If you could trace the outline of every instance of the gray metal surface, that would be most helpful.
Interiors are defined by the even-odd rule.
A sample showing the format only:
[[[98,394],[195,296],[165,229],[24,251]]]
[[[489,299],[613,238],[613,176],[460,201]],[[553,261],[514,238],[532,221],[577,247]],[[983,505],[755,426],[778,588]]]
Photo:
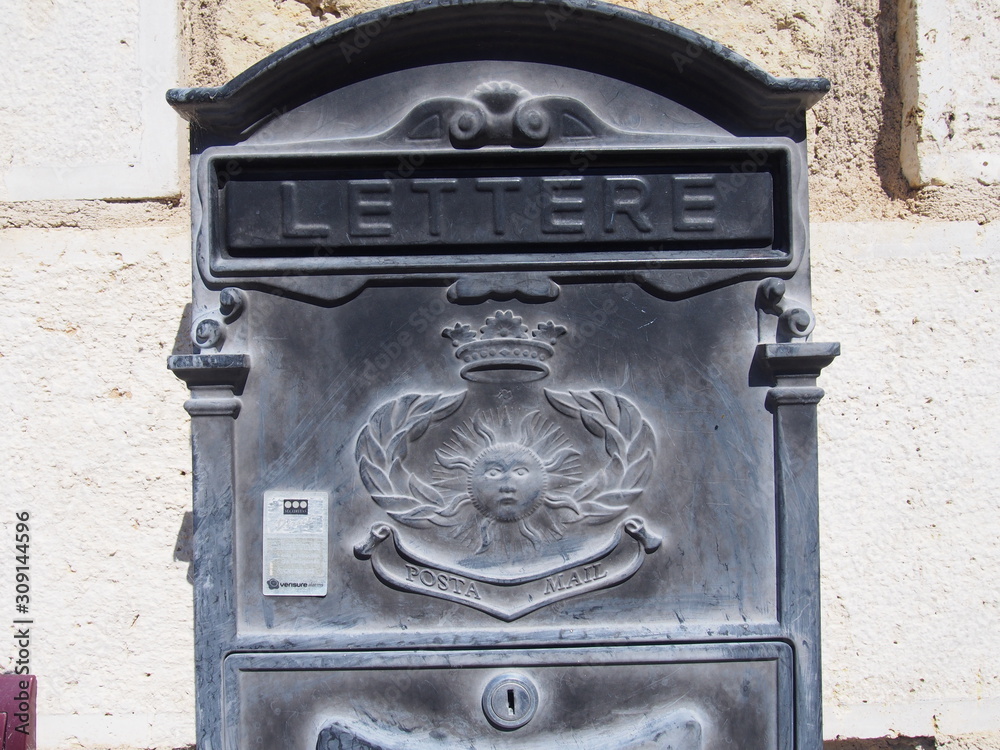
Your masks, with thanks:
[[[322,750],[345,747],[372,750],[384,748],[551,748],[566,743],[585,748],[674,748],[680,750],[733,747],[749,750],[789,746],[792,715],[787,711],[792,691],[791,648],[781,643],[744,643],[730,646],[686,646],[532,649],[511,653],[480,651],[440,652],[237,654],[226,659],[227,711],[227,736],[233,747],[307,747]],[[530,682],[537,692],[537,710],[531,720],[515,730],[496,727],[482,709],[482,698],[498,679]]]
[[[190,385],[195,471],[195,587],[199,749],[335,748],[535,747],[820,748],[819,633],[815,379],[840,348],[808,340],[815,322],[810,310],[804,112],[828,84],[771,78],[732,53],[679,27],[606,5],[483,2],[459,6],[398,6],[334,27],[279,52],[222,88],[171,91],[171,100],[193,123],[193,319],[190,350],[176,352],[169,366]],[[632,38],[616,58],[580,52],[582,37],[602,48]],[[650,79],[654,69],[686,73]]]

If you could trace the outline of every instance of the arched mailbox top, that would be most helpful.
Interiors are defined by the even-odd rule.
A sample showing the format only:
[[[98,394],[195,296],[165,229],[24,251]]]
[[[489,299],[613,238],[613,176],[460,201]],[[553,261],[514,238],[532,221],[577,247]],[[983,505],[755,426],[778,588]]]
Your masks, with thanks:
[[[599,73],[652,90],[691,109],[738,135],[793,134],[787,123],[795,122],[795,135],[802,129],[801,115],[828,91],[831,84],[824,78],[776,78],[724,46],[676,24],[605,3],[576,0],[513,2],[506,0],[480,0],[458,4],[442,0],[423,0],[377,10],[329,27],[284,47],[220,87],[178,88],[168,91],[168,103],[203,131],[239,141],[277,115],[351,83],[415,66],[488,59],[544,63]]]
[[[381,9],[330,27],[283,48],[219,88],[172,89],[167,100],[191,122],[198,271],[209,288],[235,287],[280,292],[323,304],[339,304],[366,286],[414,282],[456,284],[450,293],[454,300],[552,299],[560,284],[614,276],[675,299],[746,279],[792,278],[808,251],[804,112],[830,88],[826,79],[774,78],[727,48],[675,24],[605,3],[480,0],[456,4],[428,0]]]

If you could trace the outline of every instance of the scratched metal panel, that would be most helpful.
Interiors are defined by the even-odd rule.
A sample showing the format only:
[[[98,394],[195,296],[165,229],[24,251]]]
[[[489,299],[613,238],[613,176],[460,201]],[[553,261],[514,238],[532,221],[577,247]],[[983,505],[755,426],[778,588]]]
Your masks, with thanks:
[[[245,750],[332,750],[336,748],[426,750],[461,747],[479,750],[513,748],[548,749],[572,740],[572,746],[584,750],[638,750],[670,747],[680,750],[738,747],[742,750],[788,750],[791,746],[791,715],[787,708],[791,687],[791,651],[786,644],[745,644],[734,646],[679,646],[417,654],[407,653],[365,655],[285,654],[234,655],[225,662],[231,711],[227,725],[228,746]],[[484,692],[498,675],[531,685],[538,701],[528,722],[512,732],[490,724],[481,705]]]
[[[609,283],[564,287],[558,299],[541,305],[487,303],[457,307],[446,302],[443,288],[370,288],[342,308],[324,310],[275,296],[253,295],[249,307],[255,335],[251,352],[265,376],[249,378],[237,424],[237,549],[240,633],[277,636],[295,643],[499,643],[540,626],[554,633],[568,620],[578,627],[684,635],[709,631],[762,632],[776,623],[775,519],[770,415],[762,408],[763,392],[745,387],[756,338],[751,288],[732,287],[682,302],[660,301],[633,288]],[[293,489],[331,491],[330,583],[328,597],[274,599],[260,588],[261,506],[265,491]],[[466,324],[476,333],[507,312],[507,324],[537,331],[540,324],[566,328],[544,360],[525,358],[550,372],[539,380],[518,381],[542,370],[484,370],[499,382],[473,382],[460,376],[465,364],[444,332]],[[544,491],[509,513],[490,505],[488,487],[471,487],[491,454],[529,459]],[[437,401],[425,432],[405,437],[406,455],[393,470],[391,441],[410,428],[403,416],[392,429],[373,435],[387,404],[399,412],[410,394]],[[377,546],[369,561],[352,553],[374,528],[389,523],[394,537]],[[648,551],[622,528],[633,519],[664,542]],[[527,349],[536,338],[479,340],[481,343]],[[443,592],[438,573],[450,576]]]

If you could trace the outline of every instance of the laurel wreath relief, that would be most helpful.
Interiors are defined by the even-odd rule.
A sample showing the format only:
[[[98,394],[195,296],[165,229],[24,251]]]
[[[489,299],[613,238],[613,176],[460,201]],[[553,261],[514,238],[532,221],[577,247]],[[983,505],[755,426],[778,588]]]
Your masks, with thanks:
[[[431,424],[443,420],[458,410],[466,397],[462,394],[409,394],[386,403],[376,410],[358,437],[355,455],[362,481],[374,501],[392,518],[411,527],[425,528],[432,525],[450,525],[448,503],[439,491],[408,470],[403,464],[411,443],[423,436]],[[652,429],[629,400],[604,390],[558,392],[546,389],[544,393],[551,406],[564,415],[578,419],[591,434],[602,440],[608,461],[602,470],[593,473],[574,488],[571,505],[577,516],[567,522],[584,521],[590,524],[605,523],[623,514],[640,494],[652,471],[655,440]]]
[[[454,394],[409,394],[388,402],[377,409],[359,435],[355,455],[362,481],[374,501],[394,519],[410,526],[427,527],[446,505],[444,499],[439,492],[406,469],[402,464],[408,453],[409,444],[421,437],[432,423],[443,420],[455,412],[463,403],[466,392]]]
[[[585,428],[596,437],[602,439],[609,461],[605,467],[580,484],[573,496],[582,516],[592,523],[602,523],[617,517],[627,510],[630,502],[639,496],[652,471],[655,440],[652,429],[629,400],[604,390],[556,392],[545,388],[544,393],[550,404],[562,414],[580,419]]]

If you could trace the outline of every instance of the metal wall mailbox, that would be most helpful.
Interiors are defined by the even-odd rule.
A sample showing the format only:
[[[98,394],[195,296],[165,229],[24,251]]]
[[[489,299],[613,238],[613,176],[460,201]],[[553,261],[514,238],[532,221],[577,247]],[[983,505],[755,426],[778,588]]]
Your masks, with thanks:
[[[720,45],[665,21],[600,3],[485,2],[397,5],[327,28],[272,55],[219,89],[172,89],[168,100],[192,125],[194,272],[192,348],[172,355],[169,367],[189,384],[193,434],[198,750],[292,750],[534,747],[818,750],[821,746],[816,455],[815,378],[840,347],[811,341],[804,112],[829,88],[823,79],[775,79]]]

